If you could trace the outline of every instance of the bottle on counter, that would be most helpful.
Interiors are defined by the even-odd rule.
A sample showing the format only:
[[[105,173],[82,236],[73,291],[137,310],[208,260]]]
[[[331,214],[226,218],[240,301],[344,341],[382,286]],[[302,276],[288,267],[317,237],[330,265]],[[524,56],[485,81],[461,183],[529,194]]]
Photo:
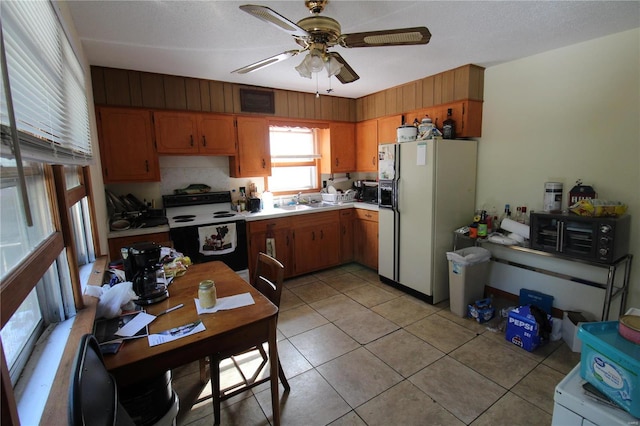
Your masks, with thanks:
[[[455,122],[452,118],[452,109],[448,107],[447,112],[447,118],[443,122],[442,131],[444,139],[455,139]]]
[[[246,192],[246,188],[244,187],[240,187],[240,195],[238,204],[240,208],[237,210],[241,212],[246,210],[247,201]]]
[[[487,236],[488,230],[487,219],[487,215],[485,210],[482,210],[480,215],[480,219],[478,223],[478,230],[477,234],[479,238],[485,237]]]
[[[497,228],[499,229],[501,226],[502,221],[506,218],[512,219],[511,218],[510,204],[505,204],[504,212],[501,215],[498,221]]]

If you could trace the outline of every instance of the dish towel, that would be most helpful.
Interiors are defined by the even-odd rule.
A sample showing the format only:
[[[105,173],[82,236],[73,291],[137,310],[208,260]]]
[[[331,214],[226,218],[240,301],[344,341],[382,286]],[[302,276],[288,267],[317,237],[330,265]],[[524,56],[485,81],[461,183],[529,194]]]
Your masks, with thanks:
[[[226,223],[228,224],[206,226],[198,228],[199,244],[199,252],[204,255],[208,256],[228,254],[234,252],[236,248],[237,242],[236,223]]]

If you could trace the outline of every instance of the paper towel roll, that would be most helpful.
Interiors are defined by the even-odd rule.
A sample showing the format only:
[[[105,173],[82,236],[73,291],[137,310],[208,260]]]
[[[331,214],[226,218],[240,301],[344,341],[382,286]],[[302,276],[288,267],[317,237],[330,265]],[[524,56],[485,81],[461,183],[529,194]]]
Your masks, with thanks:
[[[505,217],[501,223],[500,227],[505,230],[519,235],[529,240],[530,231],[530,227],[529,226],[512,220]]]

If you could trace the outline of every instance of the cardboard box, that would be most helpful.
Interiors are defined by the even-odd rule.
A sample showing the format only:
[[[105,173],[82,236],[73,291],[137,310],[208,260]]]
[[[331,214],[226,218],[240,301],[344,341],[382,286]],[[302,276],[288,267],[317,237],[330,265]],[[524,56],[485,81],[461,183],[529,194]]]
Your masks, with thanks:
[[[495,310],[492,306],[491,298],[487,298],[478,300],[473,304],[468,305],[468,316],[476,319],[479,323],[483,323],[488,321],[492,319],[495,315]]]
[[[537,291],[526,289],[520,289],[519,302],[520,306],[531,305],[535,305],[544,310],[547,314],[551,314],[553,302],[554,297]]]
[[[580,312],[572,312],[566,311],[563,313],[562,328],[562,337],[565,342],[573,352],[581,352],[582,342],[577,336],[578,331],[580,324],[587,321]]]
[[[505,336],[506,340],[530,352],[534,351],[537,347],[547,342],[542,337],[539,328],[539,326],[530,310],[530,306],[521,306],[509,312],[507,327]],[[551,325],[552,317],[547,314],[547,320]]]

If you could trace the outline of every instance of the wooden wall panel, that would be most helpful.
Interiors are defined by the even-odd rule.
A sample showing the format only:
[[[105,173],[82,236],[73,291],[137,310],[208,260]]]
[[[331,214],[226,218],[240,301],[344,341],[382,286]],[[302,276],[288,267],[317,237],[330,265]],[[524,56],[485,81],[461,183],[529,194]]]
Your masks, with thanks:
[[[435,80],[434,76],[430,76],[421,80],[422,84],[422,103],[421,108],[425,107],[429,107],[434,105],[434,80]]]
[[[483,100],[484,86],[484,68],[472,65],[470,66],[469,85],[469,90],[468,95],[469,99],[476,100]]]
[[[332,120],[332,108],[333,104],[331,96],[319,96],[320,106],[320,119],[327,120]]]
[[[402,111],[408,111],[416,109],[416,88],[417,86],[416,82],[412,82],[406,84],[402,86]]]
[[[129,89],[131,102],[131,106],[136,107],[143,107],[143,101],[140,71],[128,71],[129,85]]]
[[[104,77],[104,69],[100,67],[90,67],[91,75],[91,80],[93,96],[94,103],[99,105],[102,104],[106,104],[106,95]]]
[[[106,105],[131,106],[129,86],[128,71],[119,69],[109,68],[104,68],[104,79],[106,98]]]
[[[163,81],[162,75],[150,73],[141,73],[140,75],[143,105],[146,108],[166,108],[165,103]]]
[[[293,118],[301,118],[298,101],[298,96],[297,92],[288,91],[287,94],[288,108],[288,112],[287,116]]]
[[[288,113],[288,92],[283,90],[275,89],[274,91],[275,115],[285,117]]]
[[[434,76],[434,84],[433,101],[434,105],[437,105],[443,103],[442,98],[443,100],[442,93],[442,74],[438,74]]]
[[[169,109],[183,110],[187,110],[187,104],[185,83],[185,79],[186,78],[168,75],[164,75],[163,77],[165,97],[165,107]]]
[[[240,106],[239,87],[237,87],[231,83],[223,83],[224,103],[224,111],[221,111],[227,113],[240,112]]]
[[[398,97],[398,90],[387,90],[386,93],[386,100],[385,105],[386,109],[385,111],[385,115],[390,115],[398,113],[398,107],[397,103]]]
[[[454,101],[454,87],[455,83],[454,74],[454,70],[450,70],[445,72],[441,74],[442,76],[442,98],[440,103],[448,103]]]
[[[356,122],[365,121],[364,114],[364,98],[359,98],[355,100],[355,120]]]
[[[199,80],[192,78],[186,78],[185,81],[186,105],[186,110],[197,111],[202,111],[202,105],[200,93],[200,87]]]
[[[307,101],[309,98],[309,94],[298,92],[298,102],[300,114],[300,117],[308,119],[314,118],[314,113],[315,109],[312,101],[308,106]],[[307,108],[310,106],[310,110]]]
[[[469,87],[470,67],[460,67],[453,70],[454,76],[454,88],[453,99],[465,99],[469,97]]]
[[[374,94],[375,116],[376,117],[382,116],[386,114],[386,91],[382,91]]]
[[[201,107],[202,111],[207,112],[212,112],[211,103],[211,97],[209,83],[207,80],[198,80],[199,89],[200,93]]]
[[[211,112],[225,112],[225,102],[224,83],[217,81],[209,81],[209,88],[211,107]]]

